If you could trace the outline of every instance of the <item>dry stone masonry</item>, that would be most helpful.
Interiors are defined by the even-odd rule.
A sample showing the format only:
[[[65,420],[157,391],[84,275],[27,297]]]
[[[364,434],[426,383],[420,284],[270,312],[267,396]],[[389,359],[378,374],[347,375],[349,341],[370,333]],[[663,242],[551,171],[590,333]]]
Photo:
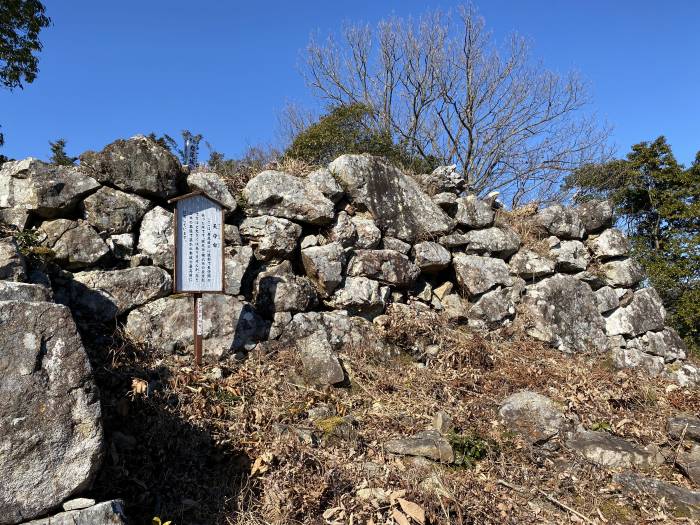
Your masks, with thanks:
[[[700,371],[687,362],[683,342],[665,322],[666,314],[656,291],[646,286],[642,267],[630,257],[625,235],[613,227],[612,208],[608,202],[592,201],[577,208],[554,205],[519,219],[515,229],[494,200],[461,195],[436,173],[414,179],[378,158],[367,155],[344,155],[305,177],[267,170],[250,180],[238,200],[217,173],[187,173],[171,153],[146,137],[137,136],[82,155],[79,168],[50,165],[31,158],[5,163],[0,169],[0,222],[29,237],[51,262],[38,269],[27,263],[13,235],[0,239],[0,471],[0,525],[44,518],[89,487],[103,457],[100,406],[89,362],[74,321],[123,327],[127,336],[158,352],[188,352],[193,347],[191,298],[172,294],[173,212],[166,199],[199,189],[231,207],[226,217],[225,294],[204,296],[204,351],[208,361],[245,353],[263,341],[276,339],[296,346],[307,380],[318,385],[337,385],[349,380],[338,353],[346,345],[386,345],[373,328],[389,305],[439,312],[478,331],[519,323],[532,336],[566,353],[586,352],[611,356],[615,366],[638,368],[688,387],[700,383]],[[550,401],[534,393],[520,393],[507,400],[500,413],[536,444],[573,427]],[[654,452],[633,450],[595,435],[579,433],[568,444],[594,461],[644,467],[658,460]],[[387,451],[449,461],[452,451],[437,429],[387,443]],[[94,523],[92,516],[106,514],[105,523],[123,523],[120,502],[105,502],[80,510],[69,508],[50,523]],[[630,477],[621,481],[635,491],[641,483]],[[536,232],[537,242],[532,242],[517,232]]]

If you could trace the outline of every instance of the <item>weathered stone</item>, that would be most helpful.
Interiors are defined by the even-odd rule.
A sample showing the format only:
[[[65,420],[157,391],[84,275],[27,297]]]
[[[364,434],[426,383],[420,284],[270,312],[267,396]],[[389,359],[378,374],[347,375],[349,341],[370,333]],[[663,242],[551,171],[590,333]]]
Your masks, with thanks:
[[[204,354],[219,357],[230,354],[234,351],[251,345],[266,335],[267,327],[249,303],[241,301],[232,296],[220,294],[204,294],[202,301],[204,316],[202,329]],[[192,298],[183,295],[166,297],[153,301],[131,311],[127,317],[126,334],[137,342],[165,352],[190,349],[193,344],[192,328],[193,324]]]
[[[71,270],[85,268],[93,266],[102,260],[110,252],[109,248],[99,235],[86,221],[73,221],[65,219],[58,219],[41,224],[37,232],[40,242],[53,251],[55,262]]]
[[[138,245],[138,249],[141,253],[149,256],[154,264],[161,267],[172,270],[173,266],[174,237],[173,226],[173,214],[161,207],[156,207],[145,214],[141,225]]]
[[[573,277],[587,284],[593,290],[598,290],[606,285],[601,275],[596,271],[583,271],[573,275]]]
[[[21,231],[25,229],[29,218],[29,212],[26,210],[18,208],[0,208],[0,222],[14,227]]]
[[[96,474],[102,458],[103,442],[100,405],[89,362],[70,312],[65,306],[44,302],[0,301],[0,429],[0,470],[3,480],[0,484],[0,524],[13,524],[47,513],[72,495],[86,489]]]
[[[608,335],[615,335],[636,336],[648,331],[664,330],[665,312],[661,299],[653,288],[646,288],[635,292],[631,301],[627,306],[621,306],[606,317],[606,331]]]
[[[225,294],[236,295],[241,294],[241,288],[245,278],[248,269],[253,259],[253,249],[249,246],[232,246],[224,248]]]
[[[600,266],[599,273],[605,283],[610,286],[628,288],[635,286],[644,279],[645,275],[643,268],[635,259],[625,259],[623,260],[613,260],[605,263]]]
[[[700,443],[700,418],[688,415],[678,415],[667,419],[667,430],[670,436],[675,439],[680,439],[682,435],[686,439],[693,440]]]
[[[383,286],[377,281],[363,277],[350,277],[346,278],[342,288],[337,289],[327,303],[334,308],[346,310],[352,313],[370,316],[381,314],[384,310],[389,299],[391,291],[388,286]]]
[[[415,176],[421,187],[430,195],[446,192],[457,194],[464,190],[465,180],[463,175],[458,172],[455,164],[449,165],[439,166],[433,170],[430,174],[420,174]]]
[[[296,248],[298,240],[302,232],[301,226],[286,219],[268,216],[246,218],[239,227],[240,234],[251,242],[254,248],[256,258],[263,261],[288,258]]]
[[[453,265],[455,270],[457,282],[461,288],[471,296],[481,294],[489,290],[497,285],[504,285],[508,286],[512,281],[507,264],[503,260],[460,253],[456,253],[453,257]]]
[[[136,136],[126,140],[118,140],[108,145],[100,152],[85,151],[80,157],[81,167],[101,183],[110,185],[125,191],[145,196],[165,199],[178,195],[184,186],[185,177],[177,158],[166,148],[145,136]]]
[[[341,244],[336,242],[320,246],[316,246],[303,249],[301,253],[302,257],[302,262],[307,275],[314,283],[321,294],[326,297],[332,294],[341,283],[343,279],[343,271],[345,264],[345,253]]]
[[[36,284],[25,283],[0,280],[0,301],[20,301],[33,302],[52,301],[52,293],[50,288]]]
[[[62,505],[63,511],[68,511],[84,509],[90,507],[94,506],[97,502],[93,499],[87,498],[77,498],[66,501]]]
[[[510,259],[509,264],[511,272],[525,279],[531,279],[553,274],[555,269],[555,262],[552,260],[526,248],[522,248]]]
[[[468,316],[470,320],[479,320],[485,322],[487,327],[514,315],[515,313],[515,305],[511,296],[510,290],[506,288],[498,288],[483,294],[469,309]]]
[[[613,209],[610,201],[604,200],[590,200],[578,206],[577,211],[587,233],[595,233],[603,229],[611,226],[613,221]]]
[[[434,415],[432,423],[433,429],[443,434],[448,434],[454,430],[454,426],[453,421],[449,414],[441,410]]]
[[[522,241],[515,231],[504,227],[492,227],[479,230],[473,230],[465,234],[466,243],[465,252],[475,254],[485,254],[506,259],[517,252]]]
[[[45,518],[24,523],[23,525],[127,525],[128,521],[124,509],[124,503],[120,500],[111,500],[76,510],[71,510],[64,512]]]
[[[572,439],[567,442],[567,446],[587,459],[598,465],[611,468],[628,468],[651,469],[664,462],[663,457],[656,447],[641,448],[621,438],[605,432],[589,431],[575,433]]]
[[[466,299],[455,293],[451,293],[444,296],[440,301],[445,315],[449,320],[458,322],[466,320],[469,312],[472,307]]]
[[[228,216],[237,209],[237,203],[224,180],[217,173],[195,172],[187,175],[187,183],[191,190],[198,190],[204,193],[208,196],[218,201],[230,209],[224,210]]]
[[[54,218],[64,216],[72,211],[83,198],[99,188],[98,182],[85,174],[77,167],[48,164],[30,157],[23,160],[6,162],[0,166],[0,209],[11,209],[28,211],[45,218]],[[21,221],[22,213],[5,214],[5,218],[18,225],[27,220]]]
[[[457,211],[455,217],[458,224],[469,228],[483,228],[491,226],[493,223],[495,212],[490,205],[478,199],[473,194],[469,196],[457,199]]]
[[[616,257],[625,256],[629,253],[629,245],[627,239],[621,231],[615,228],[611,228],[604,231],[599,235],[590,239],[587,243],[588,247],[596,258],[603,260]]]
[[[555,237],[550,237],[550,255],[555,261],[555,268],[557,272],[574,273],[585,271],[590,261],[590,255],[584,244],[580,241],[575,240],[561,241]]]
[[[334,217],[334,204],[314,185],[305,179],[298,178],[283,172],[268,170],[259,174],[249,181],[241,194],[246,202],[245,207],[247,212],[254,215],[269,215],[319,225],[331,222]]]
[[[531,336],[548,343],[566,353],[591,351],[602,352],[607,348],[607,340],[605,332],[605,321],[598,311],[594,295],[589,286],[574,277],[562,274],[557,274],[528,287],[522,302],[528,321],[527,331]]]
[[[613,364],[616,368],[623,369],[641,369],[651,376],[654,377],[662,373],[664,369],[664,358],[650,355],[637,348],[632,347],[618,348],[611,349]]]
[[[0,280],[23,281],[27,278],[27,270],[25,261],[14,238],[10,237],[0,238]]]
[[[357,231],[355,225],[348,214],[345,211],[341,211],[338,215],[336,223],[332,229],[329,236],[331,241],[339,242],[344,247],[354,247],[357,241],[358,237]]]
[[[275,313],[284,311],[293,313],[309,311],[317,302],[317,295],[314,287],[308,278],[295,275],[289,261],[285,261],[280,264],[268,268],[256,277],[254,285],[254,303],[258,311],[267,313],[271,316]]]
[[[412,285],[420,273],[420,269],[403,254],[390,250],[357,250],[349,263],[347,272],[349,276],[362,276],[377,280],[388,285],[406,288]]]
[[[408,242],[421,238],[447,234],[452,227],[452,220],[421,189],[417,182],[404,174],[397,168],[387,164],[380,158],[365,154],[363,155],[343,155],[332,162],[328,167],[354,202],[367,208],[385,235],[398,238]]]
[[[447,281],[440,285],[434,288],[433,292],[436,297],[441,300],[447,295],[451,293],[454,287],[453,283],[451,281]]]
[[[411,291],[411,295],[417,299],[422,301],[426,303],[430,303],[432,296],[432,286],[428,282],[421,278],[419,278],[414,285],[413,289]]]
[[[124,234],[112,235],[106,239],[106,243],[113,256],[117,259],[128,260],[133,254],[135,245],[134,234],[130,233],[126,233]]]
[[[700,445],[694,444],[689,452],[683,451],[680,452],[676,461],[682,472],[696,485],[700,485]]]
[[[460,247],[464,246],[468,243],[470,239],[466,233],[454,232],[448,235],[442,236],[438,239],[439,244],[451,249]]]
[[[625,492],[635,494],[642,494],[650,497],[654,505],[658,505],[661,500],[673,510],[674,514],[694,519],[700,519],[700,491],[695,491],[656,479],[646,477],[634,472],[625,472],[620,474],[616,474],[613,479]]]
[[[303,237],[300,243],[300,247],[302,250],[308,248],[318,246],[320,245],[319,239],[323,239],[323,237],[319,235],[308,235]]]
[[[235,225],[228,224],[224,224],[224,239],[226,245],[241,245],[242,242],[239,230]]]
[[[67,299],[71,309],[86,318],[100,322],[105,322],[110,320],[150,301],[166,296],[172,292],[172,280],[169,274],[163,269],[151,266],[120,270],[102,271],[87,271],[75,273],[72,280],[67,283]]]
[[[673,363],[673,365],[667,367],[663,375],[670,380],[675,382],[680,386],[684,388],[687,387],[695,387],[700,385],[700,368],[689,363]]]
[[[627,342],[627,347],[636,348],[649,354],[662,357],[666,363],[686,358],[686,348],[683,341],[674,329],[668,327],[663,330],[658,332],[647,332],[639,337],[632,339]]]
[[[433,202],[439,206],[449,217],[454,217],[457,212],[458,208],[457,199],[458,198],[456,194],[451,192],[443,192],[432,196]]]
[[[393,439],[385,443],[384,447],[387,452],[395,454],[425,457],[439,462],[450,463],[454,462],[454,453],[448,440],[435,430],[427,430],[410,437]]]
[[[344,195],[343,189],[335,179],[330,171],[326,168],[321,168],[308,174],[307,179],[312,184],[326,197],[336,204]]]
[[[107,232],[112,234],[129,233],[133,231],[151,206],[150,202],[142,197],[130,194],[108,187],[103,187],[84,200],[82,205],[84,210],[86,220],[99,231]]]
[[[357,238],[355,242],[355,247],[358,249],[373,249],[377,247],[381,240],[381,231],[372,219],[364,218],[354,216],[351,220],[355,227],[357,234]]]
[[[413,249],[414,255],[414,262],[423,272],[437,272],[448,267],[451,261],[451,255],[449,251],[441,245],[435,242],[426,241],[416,244]]]
[[[337,357],[335,355],[326,334],[325,330],[319,330],[297,341],[296,345],[299,352],[304,372],[305,378],[314,384],[331,385],[339,383],[343,381],[345,377],[344,372]]]
[[[410,252],[411,248],[410,244],[395,238],[391,237],[386,237],[382,239],[381,246],[382,249],[393,250],[406,255]]]
[[[549,233],[561,239],[581,239],[585,232],[584,226],[576,210],[562,206],[557,204],[540,210],[535,217],[535,222]]]
[[[602,314],[603,314],[615,309],[619,306],[619,300],[617,294],[613,288],[606,286],[595,291],[594,294],[598,310]]]
[[[513,394],[504,400],[500,407],[499,414],[509,431],[518,433],[531,444],[540,445],[552,439],[561,432],[569,429],[571,425],[565,416],[562,407],[549,398],[535,392],[525,390]]]

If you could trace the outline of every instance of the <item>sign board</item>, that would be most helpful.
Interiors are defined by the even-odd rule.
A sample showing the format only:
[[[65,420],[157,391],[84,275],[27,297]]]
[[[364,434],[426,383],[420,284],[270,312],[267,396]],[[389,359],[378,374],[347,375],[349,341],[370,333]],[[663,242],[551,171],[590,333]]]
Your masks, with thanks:
[[[224,208],[220,203],[202,194],[191,194],[175,199],[177,203],[175,217],[175,293],[190,292],[194,293],[213,292],[224,292],[223,237],[223,218]]]

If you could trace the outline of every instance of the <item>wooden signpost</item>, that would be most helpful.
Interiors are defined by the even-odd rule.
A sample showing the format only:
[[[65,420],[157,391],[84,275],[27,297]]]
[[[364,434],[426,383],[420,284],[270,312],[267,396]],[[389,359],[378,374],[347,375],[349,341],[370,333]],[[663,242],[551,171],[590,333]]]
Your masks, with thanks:
[[[223,293],[224,289],[224,211],[227,206],[201,192],[194,192],[169,200],[177,204],[174,215],[174,272],[173,281],[174,293],[191,293],[193,297],[193,329],[195,353],[195,364],[200,367],[202,360],[202,346],[203,324],[202,293]]]

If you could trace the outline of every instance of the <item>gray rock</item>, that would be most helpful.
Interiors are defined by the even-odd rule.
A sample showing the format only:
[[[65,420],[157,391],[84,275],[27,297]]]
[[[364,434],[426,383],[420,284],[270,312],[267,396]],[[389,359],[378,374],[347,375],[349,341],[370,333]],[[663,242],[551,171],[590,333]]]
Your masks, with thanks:
[[[613,221],[613,209],[610,201],[604,200],[590,200],[578,206],[577,211],[587,233],[595,233],[612,225]]]
[[[250,241],[254,248],[256,258],[263,261],[268,261],[278,259],[284,259],[290,256],[296,248],[298,240],[302,232],[301,226],[286,219],[269,216],[259,216],[245,219],[240,225],[239,230],[242,236]]]
[[[382,239],[381,246],[382,249],[393,250],[406,255],[410,252],[411,248],[410,244],[395,238],[391,237],[386,237]]]
[[[328,167],[354,202],[367,208],[384,235],[398,238],[408,242],[421,238],[447,234],[452,227],[452,220],[421,189],[417,182],[404,174],[397,168],[387,164],[380,158],[365,154],[363,155],[343,155],[332,162]]]
[[[138,250],[143,254],[149,256],[154,264],[170,270],[173,268],[174,248],[173,214],[161,207],[155,207],[145,215],[141,224],[138,245]]]
[[[660,375],[664,370],[664,358],[650,355],[637,348],[631,347],[622,348],[618,347],[612,349],[612,360],[615,367],[621,369],[640,369],[653,377]]]
[[[424,272],[437,272],[448,267],[451,261],[451,255],[449,251],[441,245],[435,242],[426,241],[416,244],[413,249],[414,255],[414,263]]]
[[[567,442],[567,446],[587,459],[600,466],[612,468],[628,468],[651,469],[664,462],[664,460],[657,447],[652,446],[644,448],[639,447],[621,438],[605,432],[584,431],[576,433],[572,439]]]
[[[308,278],[295,275],[289,261],[285,261],[277,265],[273,266],[258,274],[254,284],[254,304],[258,311],[267,313],[270,317],[277,312],[289,312],[294,313],[307,311],[316,305],[317,295],[314,286]]]
[[[301,239],[300,246],[302,250],[306,248],[318,246],[320,244],[318,239],[323,239],[323,237],[319,235],[308,235]]]
[[[457,211],[455,217],[458,224],[469,228],[483,228],[491,226],[494,220],[495,212],[490,205],[485,202],[478,199],[473,195],[457,199]]]
[[[580,241],[575,240],[561,241],[555,237],[551,237],[550,250],[550,257],[554,258],[555,262],[555,268],[557,272],[574,273],[585,271],[590,261],[590,255],[584,244]]]
[[[675,382],[680,386],[684,388],[689,387],[695,387],[700,385],[700,368],[687,362],[686,363],[676,362],[666,368],[663,375],[670,380]]]
[[[127,525],[128,521],[124,509],[124,503],[120,500],[111,500],[94,505],[83,509],[67,511],[45,518],[24,523],[23,525]]]
[[[614,289],[608,286],[605,286],[595,291],[594,294],[598,310],[602,315],[618,307],[619,305],[619,301],[618,296]]]
[[[432,196],[432,201],[436,204],[450,217],[454,217],[457,212],[458,208],[457,199],[458,198],[456,194],[451,192],[443,192]]]
[[[202,191],[208,196],[215,199],[229,208],[226,212],[228,216],[237,209],[237,203],[224,180],[216,173],[197,172],[191,173],[187,176],[187,183],[190,189]]]
[[[226,245],[241,245],[242,242],[239,230],[235,225],[224,224],[224,240]]]
[[[83,207],[86,220],[99,231],[103,231],[112,234],[131,233],[141,221],[146,213],[152,206],[150,202],[142,197],[130,194],[108,187],[102,187],[83,201]]]
[[[100,404],[92,375],[92,370],[68,307],[46,302],[0,301],[0,440],[0,470],[3,474],[3,481],[0,485],[0,524],[13,524],[47,513],[69,497],[89,487],[101,463],[103,444]]]
[[[126,334],[136,342],[164,352],[173,352],[177,350],[191,350],[193,343],[193,302],[190,296],[179,295],[162,298],[146,304],[131,311],[127,317]],[[267,332],[267,325],[258,315],[249,303],[239,300],[235,297],[221,294],[204,294],[202,301],[203,313],[203,354],[219,357],[231,354],[235,351],[263,338]]]
[[[73,311],[78,313],[82,316],[98,322],[105,322],[110,320],[150,301],[169,295],[172,291],[172,280],[170,274],[160,268],[152,266],[145,266],[120,270],[100,271],[86,271],[73,274],[73,279],[67,283],[66,293],[69,305]]]
[[[639,337],[632,339],[627,342],[627,347],[636,348],[646,353],[664,358],[664,361],[667,363],[686,358],[686,347],[683,341],[673,328],[668,327],[659,332],[647,332]]]
[[[8,301],[12,300],[17,301],[35,302],[52,301],[53,299],[51,289],[41,285],[0,280],[0,301]]]
[[[437,461],[445,463],[452,463],[454,460],[454,453],[448,440],[436,430],[427,430],[410,437],[393,439],[385,443],[384,447],[387,452],[395,454],[425,457]]]
[[[445,315],[450,321],[460,322],[468,319],[468,313],[471,311],[472,307],[466,299],[455,293],[451,293],[444,296],[440,301],[442,307]]]
[[[700,485],[700,445],[694,444],[689,452],[683,451],[680,452],[676,461],[682,472],[696,485]]]
[[[574,274],[573,277],[585,283],[593,290],[597,290],[606,285],[601,276],[598,272],[592,271],[585,271]]]
[[[456,253],[453,257],[453,265],[455,270],[457,282],[462,289],[471,296],[484,293],[498,285],[510,285],[512,281],[507,264],[503,260],[460,253]]]
[[[319,330],[297,341],[296,345],[299,352],[303,368],[305,378],[314,384],[331,385],[339,383],[343,381],[345,377],[343,369],[334,353],[326,334],[325,330]]]
[[[555,437],[561,432],[568,430],[571,426],[564,414],[562,407],[549,398],[535,392],[525,390],[513,394],[504,400],[499,411],[500,416],[509,431],[522,435],[525,440],[532,444],[539,445],[543,444]]]
[[[71,270],[86,268],[97,264],[110,252],[109,248],[99,235],[86,221],[73,221],[65,219],[57,219],[42,224],[36,233],[42,245],[49,248],[53,251],[55,262]]]
[[[341,283],[343,279],[343,271],[345,264],[345,253],[341,244],[336,242],[321,246],[317,246],[306,248],[301,251],[302,262],[307,275],[316,286],[320,294],[324,297],[330,296]]]
[[[483,294],[471,307],[468,312],[469,319],[483,321],[487,327],[500,322],[507,318],[512,317],[515,313],[515,305],[512,297],[511,292],[508,288],[498,288]]]
[[[700,443],[700,418],[694,416],[684,415],[678,415],[667,419],[667,430],[670,436],[675,439],[680,439],[682,435],[686,439],[693,440]]]
[[[0,208],[0,222],[15,227],[20,231],[25,229],[29,218],[29,212],[26,210],[18,208]]]
[[[6,162],[0,167],[0,209],[11,209],[29,211],[44,218],[54,218],[64,216],[72,211],[83,198],[99,188],[98,182],[84,173],[77,167],[47,164],[30,157],[23,160]],[[5,218],[10,219],[12,224],[24,226],[21,222],[26,222],[26,215],[20,212],[5,212]]]
[[[247,213],[255,215],[269,215],[317,225],[329,223],[334,219],[334,204],[314,185],[305,179],[298,178],[283,172],[268,170],[259,174],[249,181],[241,194],[246,202],[245,206]]]
[[[485,254],[506,259],[517,252],[521,244],[521,240],[517,233],[508,228],[494,227],[478,230],[473,230],[463,235],[466,242],[465,252],[475,254]]]
[[[62,507],[64,511],[78,510],[94,506],[97,502],[93,499],[85,498],[76,498],[67,501],[63,503]]]
[[[134,234],[130,233],[112,235],[106,239],[106,243],[112,254],[116,259],[129,260],[133,253],[135,245]]]
[[[553,274],[555,270],[555,262],[552,260],[526,248],[522,248],[509,260],[510,271],[514,274],[526,279],[533,279]]]
[[[421,278],[419,278],[416,282],[413,289],[411,291],[411,295],[416,298],[426,303],[430,303],[432,296],[432,286],[428,282]]]
[[[611,228],[604,231],[600,234],[588,240],[587,245],[595,257],[600,260],[604,260],[616,257],[625,256],[629,254],[629,244],[626,238],[622,232],[615,228]]]
[[[391,292],[389,286],[383,286],[377,281],[363,277],[350,277],[346,278],[342,287],[336,290],[332,297],[326,303],[336,309],[346,310],[352,313],[371,317],[382,313],[388,303]]]
[[[0,280],[23,281],[27,279],[27,269],[25,260],[20,251],[15,239],[11,237],[0,238]]]
[[[136,193],[143,196],[165,199],[178,195],[184,187],[185,177],[177,158],[166,148],[143,136],[136,136],[126,140],[118,140],[108,145],[100,152],[85,151],[80,157],[81,168],[84,169],[98,181],[131,193]]]
[[[673,509],[675,514],[682,515],[694,519],[700,518],[700,491],[695,491],[656,479],[646,477],[634,472],[625,472],[614,476],[614,481],[622,487],[623,491],[634,494],[642,494],[650,497],[656,506],[662,500]]]
[[[615,287],[631,288],[635,286],[644,279],[645,273],[641,265],[635,259],[626,259],[622,260],[614,260],[606,262],[600,266],[599,273],[604,283],[610,286]]]
[[[289,312],[276,312],[273,317],[273,320],[269,330],[268,339],[273,340],[279,338],[285,330],[292,320],[293,315]]]
[[[379,246],[381,239],[381,231],[372,219],[364,218],[355,216],[351,218],[351,221],[355,227],[357,238],[355,242],[355,247],[358,249],[373,249]]]
[[[355,225],[348,214],[344,211],[340,211],[337,217],[337,220],[330,233],[329,238],[331,241],[338,242],[344,247],[346,248],[355,246],[358,237]]]
[[[597,303],[590,287],[574,277],[563,274],[557,274],[528,287],[522,302],[528,321],[527,331],[532,337],[548,343],[566,353],[591,351],[602,352],[607,348],[607,340],[605,332],[605,321],[598,311]]]
[[[336,204],[344,195],[343,189],[335,179],[330,171],[326,168],[321,168],[308,174],[307,179],[312,184],[325,196]]]
[[[535,217],[535,222],[549,233],[561,239],[581,239],[585,232],[584,226],[576,210],[562,206],[557,204],[540,210]]]
[[[664,329],[665,317],[666,313],[660,298],[654,288],[646,288],[635,292],[631,301],[628,305],[619,307],[605,318],[607,335],[613,335],[636,336],[648,331],[658,331]]]
[[[454,232],[448,235],[442,236],[438,239],[438,243],[450,249],[458,248],[465,245],[469,243],[469,238],[466,233]]]
[[[241,293],[241,288],[245,278],[248,269],[253,259],[253,249],[249,246],[229,246],[224,249],[224,271],[225,275],[224,279],[225,291],[226,294],[237,295]]]
[[[434,429],[442,434],[448,434],[454,430],[454,426],[453,421],[449,414],[444,411],[438,411],[433,418],[432,425]]]
[[[347,275],[352,276],[361,276],[373,279],[388,285],[404,288],[410,287],[415,281],[420,273],[420,269],[408,259],[406,255],[390,250],[357,250],[348,265]]]

